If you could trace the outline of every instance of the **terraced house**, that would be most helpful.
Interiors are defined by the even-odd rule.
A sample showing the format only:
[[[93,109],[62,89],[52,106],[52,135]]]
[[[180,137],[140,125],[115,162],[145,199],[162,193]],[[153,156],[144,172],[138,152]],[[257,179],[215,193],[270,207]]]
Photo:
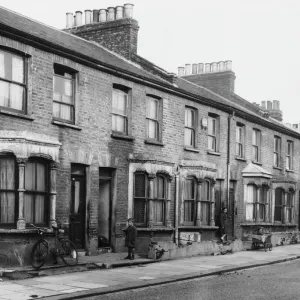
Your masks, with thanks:
[[[51,225],[61,224],[76,246],[91,255],[97,254],[97,248],[109,243],[115,251],[122,251],[124,242],[123,230],[128,217],[133,217],[138,229],[138,251],[146,254],[150,239],[172,244],[185,243],[189,240],[202,241],[215,239],[218,231],[218,223],[221,206],[228,207],[230,216],[230,235],[244,239],[255,227],[262,226],[271,231],[292,231],[298,229],[299,211],[299,167],[300,133],[282,123],[278,101],[263,102],[261,106],[249,102],[234,93],[235,76],[230,61],[216,63],[187,65],[179,68],[179,76],[169,73],[138,55],[138,23],[133,17],[133,5],[128,4],[114,8],[86,11],[84,20],[81,12],[67,13],[67,29],[61,30],[55,29],[3,8],[0,9],[0,250],[9,256],[12,262],[27,263],[32,244],[37,238],[30,224],[51,228]]]

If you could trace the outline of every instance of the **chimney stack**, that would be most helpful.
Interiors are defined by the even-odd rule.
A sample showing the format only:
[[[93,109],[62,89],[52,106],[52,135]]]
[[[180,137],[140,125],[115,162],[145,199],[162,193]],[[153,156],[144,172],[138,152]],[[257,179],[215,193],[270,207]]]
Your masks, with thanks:
[[[137,55],[138,33],[139,27],[137,21],[133,19],[133,4],[128,3],[120,6],[92,10],[88,9],[84,11],[85,15],[85,22],[83,23],[82,11],[76,11],[74,18],[74,24],[72,19],[73,13],[66,13],[66,32],[76,35],[87,40],[94,41],[102,45],[108,49],[128,59],[134,60],[136,53]]]
[[[181,77],[185,75],[185,67],[178,67],[178,76]]]
[[[185,64],[185,73],[186,77],[187,75],[191,75],[191,65],[189,64]]]

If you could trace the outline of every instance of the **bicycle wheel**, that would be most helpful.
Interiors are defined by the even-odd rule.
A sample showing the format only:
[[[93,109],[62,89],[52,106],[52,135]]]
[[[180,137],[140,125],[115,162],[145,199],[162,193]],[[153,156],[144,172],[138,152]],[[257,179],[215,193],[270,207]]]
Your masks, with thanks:
[[[75,246],[70,240],[66,239],[60,242],[63,250],[63,252],[61,255],[61,257],[65,264],[72,266],[77,265],[78,261],[78,254]]]
[[[33,267],[37,269],[41,268],[44,264],[47,256],[48,256],[49,249],[47,241],[43,239],[41,239],[37,241],[33,247],[31,253],[31,263]]]

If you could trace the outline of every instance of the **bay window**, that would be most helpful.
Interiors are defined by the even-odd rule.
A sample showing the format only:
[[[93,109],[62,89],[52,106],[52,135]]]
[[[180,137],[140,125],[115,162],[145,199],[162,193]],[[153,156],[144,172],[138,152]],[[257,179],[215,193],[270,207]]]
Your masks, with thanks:
[[[0,49],[0,107],[9,110],[13,111],[26,113],[26,88],[25,65],[25,57],[2,49]]]
[[[255,219],[255,204],[257,201],[257,187],[254,185],[251,184],[247,186],[247,194],[246,213],[246,220],[249,221],[254,221]]]
[[[286,219],[287,223],[292,223],[293,219],[293,215],[294,199],[294,194],[295,194],[294,190],[290,189],[287,194],[286,212]]]
[[[275,202],[274,217],[274,221],[277,222],[282,222],[283,220],[283,209],[285,194],[284,190],[280,188],[276,188],[278,189],[275,189]]]
[[[193,225],[195,221],[195,217],[196,195],[196,183],[194,178],[188,178],[185,180],[184,195],[184,220],[185,224],[189,224]]]

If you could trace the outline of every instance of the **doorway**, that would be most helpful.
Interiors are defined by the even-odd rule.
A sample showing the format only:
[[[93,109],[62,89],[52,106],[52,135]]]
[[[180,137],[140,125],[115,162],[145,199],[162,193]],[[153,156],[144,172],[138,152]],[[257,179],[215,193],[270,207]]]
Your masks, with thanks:
[[[228,235],[233,237],[235,234],[235,230],[234,226],[235,222],[235,181],[230,181],[229,190],[229,196],[228,219]]]
[[[70,217],[70,239],[75,245],[77,249],[85,249],[85,236],[86,226],[85,222],[86,218],[86,167],[82,165],[72,164],[71,167],[71,194]]]
[[[113,204],[112,206],[113,198],[113,179],[114,169],[110,168],[99,168],[99,194],[98,217],[98,231],[99,247],[107,247],[112,245],[113,213],[112,214],[113,208]]]

